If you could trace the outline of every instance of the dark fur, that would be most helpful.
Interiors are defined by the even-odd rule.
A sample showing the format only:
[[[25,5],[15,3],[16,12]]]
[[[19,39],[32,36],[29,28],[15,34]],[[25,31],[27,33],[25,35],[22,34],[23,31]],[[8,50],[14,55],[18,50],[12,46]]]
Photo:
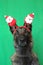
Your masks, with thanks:
[[[15,42],[14,44],[16,45],[14,45],[16,49],[16,53],[11,57],[12,61],[12,65],[39,65],[38,59],[36,55],[32,52],[32,37],[31,33],[32,29],[32,25],[26,25],[30,30],[30,32],[29,32],[24,28],[22,28],[18,27],[16,31],[17,32],[13,34]],[[11,32],[13,33],[16,27],[14,26],[12,27],[10,27]]]

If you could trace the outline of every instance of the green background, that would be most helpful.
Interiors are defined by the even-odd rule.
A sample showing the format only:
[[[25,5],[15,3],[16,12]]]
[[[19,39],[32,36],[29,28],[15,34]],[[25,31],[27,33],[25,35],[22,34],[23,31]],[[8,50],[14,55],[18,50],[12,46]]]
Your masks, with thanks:
[[[33,13],[34,11],[35,15],[32,25],[33,25],[32,30],[33,44],[34,42],[33,51],[37,54],[39,61],[40,65],[43,65],[43,0],[0,0],[0,65],[12,65],[10,57],[14,54],[15,51],[14,46],[13,36],[10,31],[9,28],[9,27],[6,22],[4,16],[5,15],[10,15],[16,19],[17,20],[17,24],[20,26],[21,25],[22,26],[24,22],[24,20],[27,15],[28,14]]]

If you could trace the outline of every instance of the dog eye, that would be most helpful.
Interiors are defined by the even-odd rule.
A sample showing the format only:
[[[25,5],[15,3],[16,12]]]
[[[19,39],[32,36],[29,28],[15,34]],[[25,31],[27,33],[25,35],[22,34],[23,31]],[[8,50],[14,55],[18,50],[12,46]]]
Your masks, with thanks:
[[[28,35],[28,33],[25,33],[25,35]]]

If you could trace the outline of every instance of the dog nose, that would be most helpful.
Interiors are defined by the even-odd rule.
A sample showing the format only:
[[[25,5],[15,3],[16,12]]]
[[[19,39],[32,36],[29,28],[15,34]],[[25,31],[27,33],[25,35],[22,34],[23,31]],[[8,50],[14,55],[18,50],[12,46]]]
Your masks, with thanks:
[[[20,41],[24,41],[24,39],[20,39]]]

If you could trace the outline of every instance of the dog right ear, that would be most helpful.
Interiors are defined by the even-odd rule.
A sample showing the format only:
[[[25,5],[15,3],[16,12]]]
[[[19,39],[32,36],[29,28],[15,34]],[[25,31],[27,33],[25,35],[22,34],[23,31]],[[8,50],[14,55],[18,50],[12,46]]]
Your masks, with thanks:
[[[34,16],[34,13],[30,13],[32,14],[28,14],[25,19],[24,21],[24,25],[29,29],[30,29],[31,32],[32,28],[32,24]]]
[[[12,17],[10,16],[3,16],[6,18],[6,22],[7,22],[10,28],[11,33],[13,33],[17,26],[16,24],[16,20]]]

